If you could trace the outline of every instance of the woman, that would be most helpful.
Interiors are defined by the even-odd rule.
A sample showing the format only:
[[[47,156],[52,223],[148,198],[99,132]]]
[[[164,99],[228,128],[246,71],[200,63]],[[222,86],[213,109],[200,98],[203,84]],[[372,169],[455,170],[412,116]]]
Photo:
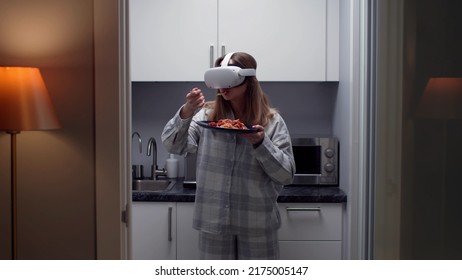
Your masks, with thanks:
[[[199,231],[199,247],[202,259],[279,259],[279,251],[277,231],[280,226],[280,219],[277,207],[277,198],[284,185],[292,183],[295,167],[289,133],[284,121],[277,111],[270,107],[268,99],[255,76],[246,76],[242,83],[230,88],[220,88],[214,102],[206,102],[200,88],[193,88],[186,96],[186,102],[166,125],[162,134],[162,141],[169,152],[178,154],[197,153],[195,210],[192,226]],[[238,119],[247,124],[252,124],[256,132],[242,134],[222,132],[200,126],[196,123],[206,120],[214,121],[225,119]],[[217,59],[215,66],[219,67],[236,66],[240,69],[256,69],[257,63],[251,55],[243,52],[228,54],[228,57]]]

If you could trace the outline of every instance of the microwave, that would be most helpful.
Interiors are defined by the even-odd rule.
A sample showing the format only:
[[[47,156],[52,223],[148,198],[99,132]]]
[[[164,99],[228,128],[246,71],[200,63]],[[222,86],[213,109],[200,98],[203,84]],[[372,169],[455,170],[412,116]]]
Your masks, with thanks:
[[[338,186],[339,172],[339,142],[337,138],[333,137],[306,137],[294,136],[291,140],[296,168],[294,178],[292,185],[307,185],[330,186]]]

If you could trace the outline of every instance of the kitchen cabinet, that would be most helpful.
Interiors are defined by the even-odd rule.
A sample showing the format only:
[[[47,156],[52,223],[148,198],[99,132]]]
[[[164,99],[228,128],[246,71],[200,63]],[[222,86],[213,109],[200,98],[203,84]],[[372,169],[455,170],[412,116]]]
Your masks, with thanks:
[[[338,81],[339,25],[339,0],[231,0],[192,0],[188,1],[174,0],[165,1],[157,0],[138,0],[129,2],[130,65],[132,81],[203,81],[204,71],[213,65],[214,60],[225,53],[235,51],[244,51],[253,55],[258,62],[257,77],[260,81]]]
[[[198,246],[199,235],[198,231],[192,228],[193,214],[194,207],[194,203],[177,203],[177,260],[196,260],[200,259],[200,256]]]
[[[176,203],[168,202],[158,202],[154,203],[148,202],[133,202],[132,207],[132,258],[139,260],[163,260],[176,259]]]
[[[316,259],[321,260],[342,259],[342,203],[279,203],[279,208],[282,224],[279,233],[281,259]]]
[[[200,257],[198,247],[198,232],[192,228],[194,202],[143,202],[135,201],[132,205],[132,259],[163,260],[173,259],[186,260],[196,260]],[[297,259],[329,260],[342,258],[342,223],[343,203],[279,203],[279,209],[281,217],[281,227],[278,232],[281,258],[286,260]]]
[[[217,27],[216,16],[218,4],[216,0],[190,0],[186,1],[180,0],[138,0],[129,2],[129,30],[131,81],[203,81],[204,70],[210,67],[211,46],[216,46]]]
[[[199,259],[198,242],[198,232],[192,228],[193,211],[194,203],[154,202],[133,202],[132,207],[132,219],[133,223],[132,228],[132,258],[138,260],[157,260],[180,259],[184,260]]]

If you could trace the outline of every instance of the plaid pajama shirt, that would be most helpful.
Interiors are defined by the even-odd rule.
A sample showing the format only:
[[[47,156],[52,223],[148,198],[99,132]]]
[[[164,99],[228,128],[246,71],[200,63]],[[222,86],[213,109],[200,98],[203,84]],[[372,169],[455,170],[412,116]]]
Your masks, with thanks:
[[[280,226],[280,219],[277,207],[277,197],[283,186],[292,183],[295,167],[289,133],[284,120],[277,112],[265,128],[265,137],[261,145],[255,147],[244,138],[234,133],[223,133],[197,126],[197,121],[207,120],[207,111],[202,109],[190,119],[181,119],[179,115],[180,109],[166,125],[162,134],[162,141],[168,152],[178,154],[197,153],[195,210],[193,221],[193,227],[204,232],[216,234],[230,234],[251,236],[263,235],[277,230]]]

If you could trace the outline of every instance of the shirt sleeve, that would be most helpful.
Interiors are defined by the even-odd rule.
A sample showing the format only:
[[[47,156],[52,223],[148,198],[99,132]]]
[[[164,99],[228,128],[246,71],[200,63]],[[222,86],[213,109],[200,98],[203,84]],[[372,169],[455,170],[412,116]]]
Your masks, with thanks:
[[[272,123],[268,127],[268,129],[265,128],[265,137],[263,141],[259,146],[255,148],[254,152],[257,159],[267,175],[271,177],[273,181],[283,185],[292,184],[295,171],[295,164],[290,136],[288,129],[284,121],[280,115],[276,115]]]
[[[199,140],[200,136],[200,129],[198,125],[192,119],[200,119],[203,114],[202,110],[198,113],[192,117],[185,119],[181,119],[180,115],[181,107],[173,117],[169,120],[165,126],[161,136],[162,142],[165,147],[169,153],[177,154],[182,155],[186,153],[196,153]]]

